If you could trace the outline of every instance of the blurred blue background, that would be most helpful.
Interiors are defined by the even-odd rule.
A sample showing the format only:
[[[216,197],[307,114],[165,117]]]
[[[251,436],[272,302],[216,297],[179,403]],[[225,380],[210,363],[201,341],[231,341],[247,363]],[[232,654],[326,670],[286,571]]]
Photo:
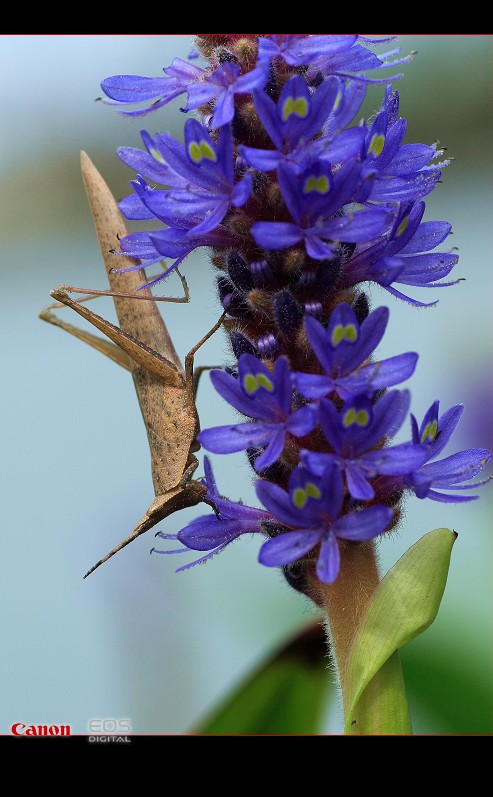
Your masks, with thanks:
[[[299,628],[318,617],[316,609],[286,586],[279,572],[257,565],[258,541],[242,540],[204,566],[176,575],[177,557],[149,556],[153,534],[144,535],[83,582],[85,570],[128,534],[153,498],[147,442],[131,379],[123,370],[68,335],[38,320],[37,314],[50,300],[49,291],[61,283],[105,289],[101,260],[79,172],[79,150],[86,150],[119,198],[126,196],[132,175],[114,153],[117,145],[140,146],[140,127],[181,135],[180,101],[144,120],[127,120],[97,101],[103,77],[121,73],[157,75],[176,55],[187,55],[194,39],[184,36],[2,36],[0,52],[2,123],[0,128],[2,281],[1,337],[3,370],[1,421],[2,457],[2,669],[0,679],[0,733],[10,733],[10,724],[70,724],[73,733],[87,733],[92,718],[129,718],[135,733],[185,734],[237,680]],[[372,306],[388,304],[392,318],[378,357],[414,350],[421,353],[417,370],[409,384],[418,418],[438,398],[443,410],[458,402],[467,406],[453,448],[492,447],[493,266],[492,97],[493,40],[491,36],[428,36],[400,37],[402,51],[418,50],[398,84],[402,115],[409,119],[407,142],[439,140],[455,160],[427,202],[426,220],[450,220],[461,259],[454,273],[466,281],[447,289],[412,294],[426,301],[441,299],[435,308],[416,310],[374,287],[370,292]],[[409,669],[414,657],[441,656],[437,676],[446,688],[448,667],[463,672],[463,698],[478,691],[491,697],[493,589],[492,582],[492,487],[484,487],[480,500],[461,507],[408,499],[399,535],[382,540],[379,547],[383,573],[424,533],[439,526],[453,527],[459,534],[453,553],[449,580],[438,618],[430,630],[409,646]],[[182,356],[218,318],[219,308],[205,250],[184,264],[192,298],[190,305],[164,305],[164,314]],[[477,726],[465,716],[444,726],[432,690],[426,703],[417,695],[411,702],[416,733],[471,733],[493,731],[493,718]],[[228,497],[254,501],[250,472],[241,454],[229,459],[213,458],[220,489]],[[203,427],[225,422],[229,414],[204,377],[198,394]],[[218,334],[199,351],[198,364],[223,364],[229,355],[224,336]],[[166,531],[175,532],[198,512],[192,509],[166,522]],[[379,109],[382,88],[371,91],[365,106],[369,114]],[[338,710],[328,713],[325,731],[340,733]],[[110,299],[94,302],[96,312],[114,319]],[[171,280],[165,289],[179,295],[180,284]],[[451,686],[448,700],[459,698]]]

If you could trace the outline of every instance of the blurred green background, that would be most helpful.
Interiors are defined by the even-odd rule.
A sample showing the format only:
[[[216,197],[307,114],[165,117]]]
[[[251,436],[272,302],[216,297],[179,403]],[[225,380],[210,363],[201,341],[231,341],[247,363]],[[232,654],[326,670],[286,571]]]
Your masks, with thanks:
[[[128,534],[153,498],[147,442],[130,376],[105,358],[36,317],[60,282],[105,289],[101,261],[79,171],[79,150],[86,150],[119,198],[126,196],[132,175],[114,153],[118,145],[140,146],[139,128],[181,134],[180,100],[144,120],[127,120],[97,101],[103,77],[121,73],[156,75],[178,55],[186,57],[194,39],[184,36],[9,36],[1,37],[0,64],[2,108],[1,141],[2,352],[3,374],[1,421],[2,457],[2,669],[0,679],[0,733],[9,733],[11,724],[70,724],[73,733],[87,733],[90,719],[129,718],[135,733],[185,734],[223,695],[284,640],[318,616],[311,604],[288,588],[279,572],[257,565],[258,541],[243,539],[204,566],[176,575],[177,557],[149,556],[153,532],[138,539],[84,582],[81,577],[92,564]],[[370,292],[372,306],[387,304],[392,318],[378,357],[414,350],[421,353],[417,370],[409,384],[418,418],[436,398],[443,410],[458,402],[467,406],[452,448],[493,447],[492,401],[493,311],[492,36],[401,36],[401,51],[418,50],[398,84],[402,115],[409,119],[407,141],[431,143],[438,138],[455,160],[427,202],[426,219],[450,220],[461,259],[454,273],[466,281],[448,289],[412,294],[426,301],[441,299],[435,308],[416,310],[374,287]],[[493,687],[492,487],[484,487],[479,501],[460,506],[408,499],[399,535],[381,541],[379,548],[383,573],[424,533],[441,525],[458,531],[448,584],[437,621],[402,653],[416,734],[491,734]],[[190,305],[164,305],[164,314],[182,356],[218,318],[219,309],[205,250],[184,264],[192,298]],[[228,496],[254,502],[250,473],[242,455],[213,458],[220,490]],[[226,422],[228,413],[205,377],[198,393],[203,427]],[[199,351],[198,364],[222,364],[230,356],[224,336],[217,335]],[[327,714],[323,732],[341,733],[337,704]],[[191,510],[166,522],[166,531],[175,532],[198,511]],[[384,88],[372,89],[364,107],[370,114],[378,109]],[[114,319],[110,299],[94,302],[96,312]],[[165,291],[179,295],[180,283],[170,280]]]

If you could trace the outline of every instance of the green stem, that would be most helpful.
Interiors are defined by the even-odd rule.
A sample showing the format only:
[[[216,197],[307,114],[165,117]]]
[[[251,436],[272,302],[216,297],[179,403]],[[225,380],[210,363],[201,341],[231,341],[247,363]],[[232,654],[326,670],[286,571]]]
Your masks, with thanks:
[[[380,581],[374,543],[340,543],[341,563],[339,575],[334,584],[313,583],[316,577],[312,575],[312,589],[317,592],[320,603],[326,611],[326,626],[333,660],[337,674],[343,702],[344,722],[348,734],[374,735],[381,734],[411,734],[411,728],[400,661],[397,651],[390,657],[364,690],[351,717],[347,716],[348,709],[347,679],[352,643],[362,618]]]

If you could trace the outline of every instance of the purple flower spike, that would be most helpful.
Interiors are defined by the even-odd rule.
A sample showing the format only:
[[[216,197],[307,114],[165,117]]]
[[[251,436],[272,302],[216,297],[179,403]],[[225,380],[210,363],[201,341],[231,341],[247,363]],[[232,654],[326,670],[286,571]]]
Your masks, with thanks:
[[[128,219],[156,224],[121,237],[119,255],[135,258],[115,273],[153,266],[158,276],[146,275],[145,287],[155,286],[197,249],[208,249],[233,360],[210,374],[214,389],[238,414],[235,422],[200,431],[196,441],[211,453],[224,454],[245,451],[257,478],[256,487],[262,510],[225,499],[217,490],[209,460],[205,457],[206,502],[216,511],[190,522],[176,535],[160,534],[163,539],[180,541],[183,550],[203,551],[203,557],[181,569],[206,560],[244,533],[263,534],[260,562],[270,567],[282,567],[290,585],[310,595],[304,565],[313,564],[321,582],[332,584],[340,570],[340,541],[369,541],[393,525],[405,493],[442,502],[467,502],[478,497],[463,493],[488,482],[475,480],[493,455],[484,448],[471,448],[442,457],[463,412],[459,404],[440,415],[438,400],[430,406],[420,424],[411,414],[411,439],[392,445],[411,407],[409,391],[397,389],[415,370],[419,354],[411,350],[379,361],[377,352],[388,324],[388,307],[371,308],[367,282],[416,307],[432,305],[414,297],[415,289],[446,287],[460,281],[450,276],[458,258],[454,250],[440,251],[452,229],[447,221],[425,221],[425,202],[450,162],[438,144],[407,142],[408,122],[401,115],[394,67],[409,60],[394,45],[394,35],[376,39],[354,34],[197,34],[195,54],[187,60],[176,58],[160,77],[112,76],[102,83],[108,102],[132,117],[145,114],[181,96],[186,117],[182,136],[142,131],[143,148],[121,147],[118,156],[133,170],[132,193],[118,204]],[[376,112],[365,118],[367,85],[382,84]]]
[[[238,379],[223,371],[216,370],[211,372],[211,379],[217,392],[242,414],[251,417],[254,421],[232,425],[227,425],[204,430],[198,436],[199,443],[209,452],[225,454],[253,448],[266,448],[255,461],[255,469],[260,471],[276,462],[283,452],[288,434],[298,437],[303,437],[313,430],[317,422],[316,409],[310,405],[303,406],[292,411],[292,398],[291,373],[287,359],[283,357],[276,359],[273,373],[255,356],[246,353],[240,356],[238,363]]]

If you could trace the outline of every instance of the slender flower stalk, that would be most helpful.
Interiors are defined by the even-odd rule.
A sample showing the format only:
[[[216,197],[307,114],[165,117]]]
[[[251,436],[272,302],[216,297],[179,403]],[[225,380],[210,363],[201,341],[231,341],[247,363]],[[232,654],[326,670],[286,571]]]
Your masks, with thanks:
[[[168,259],[163,270],[144,284],[150,286],[167,277],[195,248],[206,247],[210,253],[232,353],[227,368],[213,370],[210,377],[218,394],[244,417],[240,422],[203,430],[197,438],[205,450],[217,455],[246,450],[253,470],[260,509],[227,499],[218,492],[209,459],[205,458],[207,499],[216,510],[193,520],[176,535],[159,535],[182,546],[162,553],[207,552],[179,569],[207,560],[243,534],[260,534],[259,562],[265,566],[282,569],[288,582],[327,610],[331,641],[342,684],[357,624],[379,581],[373,541],[396,527],[406,495],[441,501],[470,501],[478,496],[455,494],[486,482],[472,482],[492,456],[486,449],[470,449],[436,459],[448,443],[463,411],[459,405],[439,416],[435,400],[421,424],[409,413],[411,393],[400,387],[417,368],[418,353],[411,351],[380,360],[372,358],[388,324],[389,309],[381,305],[371,311],[365,285],[373,283],[411,306],[432,305],[407,295],[408,289],[453,286],[461,279],[449,276],[458,263],[457,253],[441,249],[452,229],[446,221],[424,221],[425,198],[436,187],[448,162],[436,144],[403,143],[408,122],[401,115],[395,67],[410,60],[396,49],[379,56],[372,51],[395,37],[378,40],[356,35],[272,34],[199,34],[190,60],[175,59],[160,78],[119,75],[102,82],[107,101],[125,114],[145,117],[183,94],[187,114],[182,143],[166,133],[141,132],[146,151],[121,147],[120,158],[137,173],[130,194],[119,205],[129,219],[155,220],[155,230],[130,234],[121,240],[120,254],[139,258],[149,267]],[[359,116],[368,85],[382,85],[382,102],[371,120]],[[391,439],[404,428],[409,438],[395,445]]]

